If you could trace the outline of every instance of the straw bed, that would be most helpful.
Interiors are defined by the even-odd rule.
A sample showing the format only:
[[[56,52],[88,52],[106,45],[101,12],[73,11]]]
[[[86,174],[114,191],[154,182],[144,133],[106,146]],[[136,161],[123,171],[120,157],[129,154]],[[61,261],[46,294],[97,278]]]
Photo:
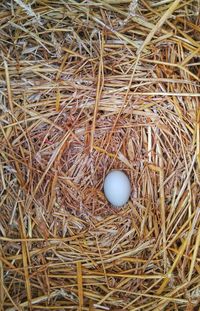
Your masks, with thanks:
[[[100,0],[96,1],[54,0],[2,0],[0,4],[0,97],[0,194],[0,309],[8,311],[21,310],[130,310],[160,311],[165,310],[200,310],[200,202],[199,179],[200,157],[200,111],[199,107],[200,53],[199,1],[158,1]],[[106,200],[102,191],[104,177],[112,168],[124,170],[130,178],[132,186],[131,198],[123,208],[113,208]]]

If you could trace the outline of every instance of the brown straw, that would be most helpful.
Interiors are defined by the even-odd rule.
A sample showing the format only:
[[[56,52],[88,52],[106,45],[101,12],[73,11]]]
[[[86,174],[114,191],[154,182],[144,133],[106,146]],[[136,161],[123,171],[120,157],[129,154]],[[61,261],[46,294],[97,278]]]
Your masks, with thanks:
[[[60,310],[98,311],[105,310],[185,311],[200,310],[200,181],[199,177],[200,161],[200,5],[198,0],[137,0],[0,0],[0,245],[0,310],[10,311],[41,310]],[[130,200],[123,208],[113,208],[106,200],[102,191],[105,175],[112,169],[121,169],[130,177],[132,188]]]

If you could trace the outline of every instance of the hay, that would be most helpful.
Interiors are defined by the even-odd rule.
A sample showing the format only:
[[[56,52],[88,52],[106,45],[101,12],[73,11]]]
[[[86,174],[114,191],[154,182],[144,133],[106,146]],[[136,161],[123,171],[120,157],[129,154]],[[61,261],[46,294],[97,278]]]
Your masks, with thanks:
[[[1,150],[0,163],[0,296],[1,310],[146,310],[198,310],[200,301],[200,214],[199,197],[200,139],[199,127],[200,117],[199,100],[200,52],[199,1],[187,1],[171,0],[157,1],[101,0],[95,1],[55,0],[2,0],[0,6],[0,36],[1,54],[0,77],[1,85],[0,146]],[[123,169],[130,177],[133,191],[129,203],[122,209],[111,208],[101,191],[105,174],[112,168]]]

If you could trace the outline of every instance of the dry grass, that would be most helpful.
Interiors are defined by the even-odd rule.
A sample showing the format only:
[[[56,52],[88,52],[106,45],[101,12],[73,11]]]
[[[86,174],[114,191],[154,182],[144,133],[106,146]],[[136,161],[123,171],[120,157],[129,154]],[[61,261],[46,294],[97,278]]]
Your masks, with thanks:
[[[200,52],[199,1],[184,0],[142,1],[116,0],[78,1],[72,0],[1,0],[0,9],[0,94],[1,98],[0,109],[0,209],[0,296],[1,310],[116,310],[157,310],[199,310],[200,298],[200,193],[199,188],[200,150],[200,110],[199,102]],[[130,176],[133,191],[129,203],[122,209],[112,208],[106,201],[102,192],[102,186],[105,175],[112,168],[123,169]]]

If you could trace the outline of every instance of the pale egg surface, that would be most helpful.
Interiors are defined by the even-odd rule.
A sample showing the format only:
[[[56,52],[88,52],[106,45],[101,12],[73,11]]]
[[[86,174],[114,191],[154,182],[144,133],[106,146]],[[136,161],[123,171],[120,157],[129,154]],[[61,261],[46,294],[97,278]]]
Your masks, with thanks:
[[[104,183],[104,193],[107,199],[113,206],[120,207],[127,203],[131,193],[131,186],[130,181],[128,177],[123,171],[117,170],[112,170],[106,177]]]

